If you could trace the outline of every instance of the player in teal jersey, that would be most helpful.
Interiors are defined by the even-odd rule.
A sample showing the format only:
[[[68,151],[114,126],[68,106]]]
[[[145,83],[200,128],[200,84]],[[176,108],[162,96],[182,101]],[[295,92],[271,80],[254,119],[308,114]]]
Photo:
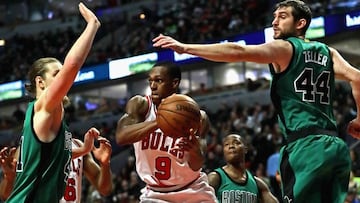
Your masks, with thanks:
[[[230,134],[223,139],[223,152],[226,163],[225,166],[215,169],[215,171],[208,174],[209,183],[215,190],[219,203],[229,203],[233,202],[246,203],[276,203],[279,201],[272,194],[264,181],[259,178],[252,175],[245,167],[245,155],[247,152],[247,147],[242,137],[236,134]]]
[[[349,82],[357,109],[357,116],[348,124],[348,133],[356,138],[360,138],[360,71],[351,65],[341,56],[337,50],[321,43],[305,40],[305,34],[310,24],[312,16],[309,6],[298,0],[285,0],[277,4],[273,14],[274,18],[272,22],[275,40],[257,45],[244,45],[236,43],[219,43],[203,45],[199,44],[184,44],[168,36],[160,35],[153,39],[154,47],[170,48],[179,53],[185,53],[195,55],[209,60],[221,62],[232,62],[247,61],[266,64],[270,64],[270,69],[272,74],[271,97],[278,114],[280,127],[288,142],[281,150],[280,165],[280,172],[282,183],[283,201],[294,203],[310,202],[315,203],[320,202],[335,203],[344,202],[347,193],[351,162],[347,145],[344,141],[337,137],[337,128],[335,119],[333,114],[334,78],[341,79]]]
[[[90,50],[91,46],[100,24],[96,16],[84,5],[80,2],[79,7],[80,12],[87,23],[86,28],[67,54],[63,66],[56,58],[41,58],[34,62],[29,72],[29,83],[26,87],[28,91],[34,95],[35,99],[29,103],[26,113],[22,134],[16,155],[16,176],[13,189],[7,201],[10,203],[21,203],[25,202],[30,203],[34,202],[39,203],[52,203],[59,202],[60,198],[63,196],[71,157],[71,134],[63,120],[64,110],[64,106],[67,100],[66,95],[72,85],[79,70],[83,64]],[[80,148],[73,152],[73,156],[80,156],[87,153],[92,149]],[[95,138],[99,135],[95,131],[91,130],[90,134]]]
[[[81,202],[81,192],[82,194],[81,186],[83,173],[89,182],[98,190],[101,195],[106,196],[112,192],[113,183],[112,185],[112,176],[110,167],[111,147],[110,142],[105,138],[100,136],[100,132],[95,128],[90,128],[84,136],[84,142],[73,138],[72,150],[78,152],[71,161],[70,168],[67,178],[67,183],[63,198],[60,201],[60,203],[71,202]],[[0,165],[3,175],[0,184],[0,199],[4,201],[8,198],[12,190],[16,174],[16,167],[17,161],[15,157],[16,147],[5,147],[0,150]],[[94,147],[94,138],[98,136],[99,147]],[[80,157],[80,152],[83,153],[92,149],[92,155],[90,152]]]

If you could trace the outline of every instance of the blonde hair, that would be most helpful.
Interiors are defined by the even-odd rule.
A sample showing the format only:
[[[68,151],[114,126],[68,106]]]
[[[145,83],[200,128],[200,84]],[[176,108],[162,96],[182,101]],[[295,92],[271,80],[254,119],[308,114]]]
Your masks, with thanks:
[[[44,57],[46,58],[41,58],[35,61],[32,65],[28,73],[28,76],[29,82],[25,84],[25,88],[28,92],[34,96],[36,95],[36,85],[35,78],[38,76],[44,77],[46,72],[48,71],[48,69],[47,64],[54,63],[60,63],[60,61],[55,58],[51,57]]]

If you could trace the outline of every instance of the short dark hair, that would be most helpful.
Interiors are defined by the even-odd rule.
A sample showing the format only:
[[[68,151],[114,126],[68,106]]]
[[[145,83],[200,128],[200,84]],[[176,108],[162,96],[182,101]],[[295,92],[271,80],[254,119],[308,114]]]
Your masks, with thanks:
[[[160,66],[166,68],[169,76],[171,79],[175,79],[176,78],[180,80],[181,80],[181,70],[179,66],[175,63],[167,61],[160,61],[153,65],[153,67]]]
[[[312,17],[312,13],[310,8],[307,4],[302,1],[298,0],[286,0],[276,4],[275,9],[276,11],[278,8],[285,7],[291,7],[292,9],[292,14],[294,18],[295,21],[297,21],[303,18],[306,20],[306,24],[302,30],[302,33],[304,36],[311,22]]]

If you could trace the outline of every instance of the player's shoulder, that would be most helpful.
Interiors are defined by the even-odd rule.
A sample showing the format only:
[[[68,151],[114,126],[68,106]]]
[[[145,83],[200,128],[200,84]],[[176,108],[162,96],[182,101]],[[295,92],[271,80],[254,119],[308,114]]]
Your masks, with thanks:
[[[277,39],[270,41],[266,43],[265,44],[272,47],[273,48],[287,48],[292,47],[292,44],[290,39]]]
[[[131,97],[129,101],[127,102],[130,103],[135,103],[140,105],[145,103],[146,105],[148,102],[147,96],[138,95],[134,95],[136,96]]]
[[[142,114],[147,111],[150,105],[151,99],[149,96],[136,95],[129,99],[129,100],[126,108],[132,112],[136,112],[140,114]]]
[[[149,102],[149,98],[146,97],[148,96],[136,95],[129,99],[129,100],[127,104],[128,105],[135,106],[137,108],[145,107],[148,106]]]
[[[211,172],[207,175],[208,177],[208,181],[211,186],[216,190],[217,190],[220,185],[221,181],[221,177],[219,171],[215,170]]]

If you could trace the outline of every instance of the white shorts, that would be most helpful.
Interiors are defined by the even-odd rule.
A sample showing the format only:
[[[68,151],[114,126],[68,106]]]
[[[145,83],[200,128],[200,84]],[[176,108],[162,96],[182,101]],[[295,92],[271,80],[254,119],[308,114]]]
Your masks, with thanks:
[[[142,194],[140,197],[140,202],[143,203],[214,203],[218,202],[214,190],[208,183],[207,175],[201,171],[200,177],[185,189],[177,191],[165,192],[159,192],[152,190],[146,186],[141,190]]]

